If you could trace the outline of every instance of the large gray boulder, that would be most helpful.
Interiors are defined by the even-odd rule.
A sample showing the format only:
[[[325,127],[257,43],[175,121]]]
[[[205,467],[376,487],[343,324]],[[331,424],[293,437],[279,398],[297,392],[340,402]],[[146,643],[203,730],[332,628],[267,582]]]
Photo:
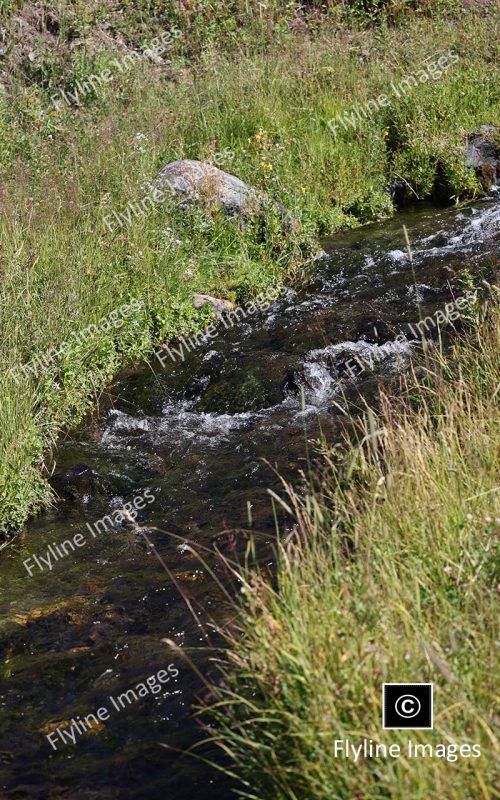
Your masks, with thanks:
[[[215,166],[195,160],[186,160],[174,161],[166,166],[157,174],[154,184],[163,191],[167,191],[173,196],[186,203],[197,202],[207,208],[219,207],[227,216],[239,218],[244,226],[247,219],[253,216],[258,218],[263,236],[265,227],[265,209],[273,212],[281,218],[282,231],[286,235],[300,226],[297,220],[288,213],[283,205],[272,200],[266,193],[250,187],[237,177],[221,170]]]
[[[477,132],[470,134],[468,138],[467,156],[466,167],[474,168],[484,188],[488,191],[499,183],[500,179],[500,127],[491,125],[482,125]]]
[[[238,178],[212,165],[194,160],[178,160],[165,166],[158,174],[155,182],[170,190],[173,196],[189,201],[197,201],[210,207],[219,206],[227,216],[245,217],[252,214],[261,212],[264,204],[270,200],[265,194],[248,186]]]

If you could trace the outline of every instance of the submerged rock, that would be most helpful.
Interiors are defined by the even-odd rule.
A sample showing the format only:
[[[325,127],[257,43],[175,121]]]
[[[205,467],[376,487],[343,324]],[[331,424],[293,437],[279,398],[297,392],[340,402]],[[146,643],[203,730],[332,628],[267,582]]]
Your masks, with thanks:
[[[285,389],[293,393],[303,389],[308,403],[320,404],[333,398],[344,391],[350,383],[366,378],[375,373],[381,377],[389,377],[398,373],[407,367],[411,352],[411,344],[407,341],[388,341],[380,345],[360,340],[337,343],[310,351],[300,368],[286,377]]]
[[[468,138],[467,156],[466,167],[474,168],[484,188],[488,191],[493,187],[497,185],[500,178],[500,127],[491,125],[482,125],[477,132],[470,134]]]
[[[50,483],[53,489],[59,497],[75,502],[85,502],[86,499],[97,494],[105,494],[109,493],[110,489],[107,481],[103,478],[89,466],[85,464],[78,464],[67,469],[64,472],[51,476]]]
[[[59,496],[73,499],[84,494],[90,495],[95,491],[96,485],[96,477],[92,468],[84,464],[78,464],[65,470],[62,474],[54,475],[51,480],[51,484]]]
[[[386,185],[385,189],[389,194],[394,205],[399,208],[409,204],[409,203],[419,199],[412,187],[405,179],[397,179]]]

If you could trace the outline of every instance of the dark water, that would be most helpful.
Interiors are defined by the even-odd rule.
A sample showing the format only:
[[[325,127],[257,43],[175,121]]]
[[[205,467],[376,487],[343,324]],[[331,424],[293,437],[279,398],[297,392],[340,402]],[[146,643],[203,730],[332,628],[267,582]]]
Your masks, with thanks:
[[[232,796],[230,785],[214,771],[159,744],[185,749],[201,735],[190,710],[194,699],[205,692],[202,682],[162,640],[167,637],[191,652],[203,675],[209,670],[207,652],[207,620],[224,616],[220,595],[204,566],[194,558],[185,543],[210,546],[221,531],[220,549],[240,549],[250,524],[271,541],[276,526],[267,489],[279,484],[271,466],[290,478],[307,467],[307,449],[322,430],[332,442],[339,436],[347,405],[372,397],[377,384],[404,372],[417,345],[395,338],[402,332],[414,339],[408,325],[437,312],[450,300],[449,281],[466,266],[472,274],[494,265],[500,206],[491,201],[456,211],[423,208],[324,242],[328,255],[317,263],[308,286],[299,292],[289,289],[267,311],[241,322],[180,362],[139,368],[122,375],[111,389],[101,413],[70,434],[59,447],[54,482],[62,498],[55,511],[30,524],[11,546],[1,551],[0,628],[0,798],[174,800],[225,800]],[[150,529],[149,538],[190,601],[195,615],[190,614],[175,584],[142,538],[125,522],[93,537],[87,526],[146,492],[148,500],[137,521],[181,538]],[[55,752],[44,735],[104,706],[111,713],[100,729],[76,735],[75,745],[57,739]],[[116,710],[111,700],[173,663],[179,673],[160,689]],[[81,533],[86,544],[41,571],[32,558]],[[407,225],[414,252],[413,271],[406,253],[402,224]],[[220,561],[210,565],[225,580]],[[22,564],[30,558],[32,577]],[[431,325],[425,336],[436,336]]]

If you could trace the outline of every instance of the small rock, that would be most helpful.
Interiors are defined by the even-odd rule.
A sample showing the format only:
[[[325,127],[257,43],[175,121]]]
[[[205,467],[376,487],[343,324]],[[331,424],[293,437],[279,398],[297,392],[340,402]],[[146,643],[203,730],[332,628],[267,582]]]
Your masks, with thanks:
[[[211,303],[214,307],[218,316],[224,311],[235,308],[235,304],[227,300],[216,298],[203,294],[194,294],[193,299],[195,308],[200,309],[206,302]]]
[[[496,186],[500,178],[500,127],[492,125],[482,125],[477,132],[470,134],[468,138],[467,156],[466,167],[474,168],[485,190],[489,191],[492,187]]]

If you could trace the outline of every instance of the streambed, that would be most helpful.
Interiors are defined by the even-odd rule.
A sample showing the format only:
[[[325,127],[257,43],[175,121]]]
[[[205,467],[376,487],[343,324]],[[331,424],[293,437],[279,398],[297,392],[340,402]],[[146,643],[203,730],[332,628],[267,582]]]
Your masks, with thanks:
[[[100,412],[73,431],[59,446],[54,484],[62,498],[56,509],[33,521],[0,556],[0,680],[0,798],[135,800],[212,800],[230,797],[230,785],[202,764],[161,747],[160,742],[185,749],[200,736],[191,714],[192,699],[205,691],[202,682],[162,640],[169,637],[181,648],[206,647],[205,622],[222,613],[213,581],[187,545],[210,546],[222,530],[229,548],[250,525],[272,542],[276,525],[267,489],[279,485],[271,465],[292,480],[307,464],[307,450],[321,431],[332,442],[339,438],[347,409],[372,398],[378,384],[404,372],[419,341],[418,321],[435,317],[451,299],[449,284],[456,272],[495,268],[500,204],[491,199],[456,210],[420,206],[391,220],[336,236],[324,242],[325,256],[317,261],[308,285],[299,291],[288,289],[266,310],[226,330],[179,361],[144,365],[123,372],[110,390]],[[54,750],[46,736],[97,709],[171,664],[179,671],[161,691],[128,704],[101,725]],[[166,572],[144,540],[119,513],[126,503],[137,513],[137,522],[149,529],[148,536],[175,579]],[[402,224],[407,226],[413,250],[413,267],[406,252]],[[207,653],[193,653],[202,673],[207,667]],[[177,586],[188,596],[195,613],[190,614]],[[437,331],[428,321],[424,335],[435,338]],[[76,539],[83,544],[61,550],[62,543]]]

